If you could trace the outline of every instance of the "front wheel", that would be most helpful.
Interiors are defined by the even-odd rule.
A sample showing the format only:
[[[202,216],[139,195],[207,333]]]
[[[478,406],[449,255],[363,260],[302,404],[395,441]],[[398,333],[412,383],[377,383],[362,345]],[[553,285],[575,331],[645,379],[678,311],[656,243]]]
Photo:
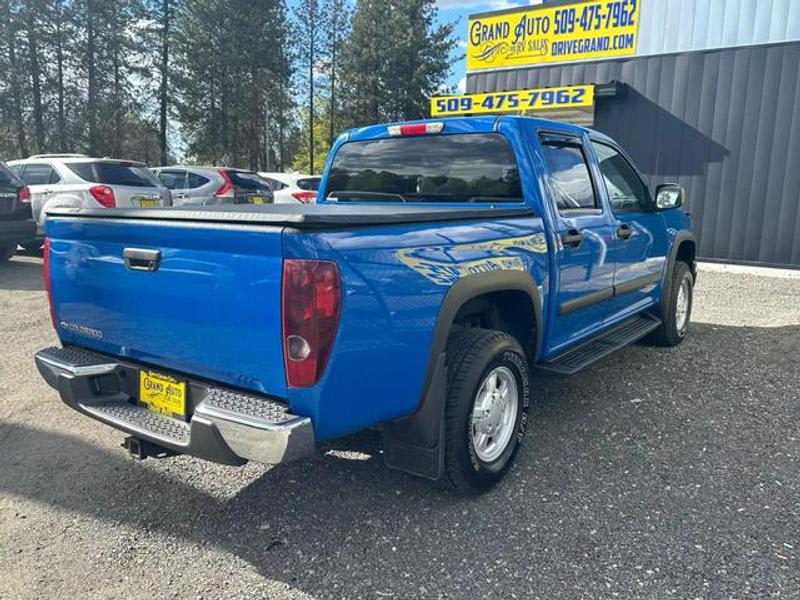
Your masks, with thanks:
[[[475,494],[488,490],[500,480],[512,465],[527,428],[530,391],[527,364],[524,352],[516,340],[504,332],[482,329],[469,329],[454,335],[448,345],[448,385],[445,428],[445,468],[447,477],[452,486],[464,493]]]
[[[675,346],[681,343],[687,336],[690,322],[693,297],[694,279],[688,265],[678,261],[675,265],[669,288],[663,291],[668,294],[667,301],[662,316],[662,325],[651,334],[650,340],[659,346]]]

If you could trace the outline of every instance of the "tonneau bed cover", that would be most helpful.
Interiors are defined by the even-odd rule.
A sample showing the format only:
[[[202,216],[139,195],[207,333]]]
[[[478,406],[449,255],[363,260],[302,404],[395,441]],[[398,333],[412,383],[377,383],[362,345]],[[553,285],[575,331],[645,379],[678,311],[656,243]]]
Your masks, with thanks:
[[[89,208],[55,208],[48,211],[50,216],[127,220],[211,222],[234,223],[256,225],[281,225],[302,229],[432,222],[441,221],[507,218],[525,216],[531,214],[531,208],[523,206],[502,206],[484,205],[476,208],[431,206],[327,204],[315,205],[280,205],[255,206],[217,206],[198,209],[177,208],[131,209],[121,208],[111,209]]]

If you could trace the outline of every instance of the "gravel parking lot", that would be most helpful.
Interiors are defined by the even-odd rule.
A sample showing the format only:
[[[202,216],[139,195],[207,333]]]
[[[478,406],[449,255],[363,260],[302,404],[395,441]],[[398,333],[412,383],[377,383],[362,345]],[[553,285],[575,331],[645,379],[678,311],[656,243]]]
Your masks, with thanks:
[[[514,472],[498,489],[480,499],[462,499],[422,481],[386,469],[377,455],[378,437],[368,433],[324,449],[313,459],[275,468],[250,465],[236,470],[184,457],[135,462],[119,446],[123,435],[68,410],[36,374],[31,354],[54,341],[36,257],[16,257],[0,273],[0,598],[398,598],[498,599],[519,598],[796,598],[800,596],[800,367],[800,276],[775,277],[719,271],[701,273],[690,340],[672,351],[635,345],[571,379],[540,381],[531,431]]]

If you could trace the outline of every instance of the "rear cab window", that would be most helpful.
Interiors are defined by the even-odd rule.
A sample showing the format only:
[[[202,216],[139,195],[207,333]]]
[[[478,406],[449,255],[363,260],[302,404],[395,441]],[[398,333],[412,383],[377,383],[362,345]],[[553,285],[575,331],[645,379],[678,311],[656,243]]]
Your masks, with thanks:
[[[499,133],[469,133],[431,136],[400,137],[350,142],[341,146],[334,157],[329,170],[325,199],[331,201],[348,202],[463,203],[523,203],[523,194],[519,171],[514,153],[507,139]]]
[[[85,181],[93,183],[134,187],[156,187],[158,179],[144,167],[134,163],[120,162],[71,162],[66,163],[69,169],[79,177]]]

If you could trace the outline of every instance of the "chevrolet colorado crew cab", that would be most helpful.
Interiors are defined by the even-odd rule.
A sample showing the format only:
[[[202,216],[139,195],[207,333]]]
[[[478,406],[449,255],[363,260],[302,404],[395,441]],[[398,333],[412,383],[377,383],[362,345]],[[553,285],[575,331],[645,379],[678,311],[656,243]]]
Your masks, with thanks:
[[[58,208],[50,212],[46,224],[45,276],[53,322],[63,347],[37,352],[38,370],[69,407],[127,433],[126,447],[138,457],[183,453],[234,466],[250,460],[274,465],[312,453],[317,442],[380,427],[388,466],[447,483],[468,494],[486,490],[500,480],[512,464],[530,424],[527,412],[540,376],[573,374],[613,351],[647,336],[657,344],[674,347],[687,336],[695,277],[695,245],[680,186],[665,183],[651,192],[624,149],[600,133],[548,120],[505,116],[460,118],[365,127],[343,133],[333,145],[320,185],[317,204],[153,209]]]

